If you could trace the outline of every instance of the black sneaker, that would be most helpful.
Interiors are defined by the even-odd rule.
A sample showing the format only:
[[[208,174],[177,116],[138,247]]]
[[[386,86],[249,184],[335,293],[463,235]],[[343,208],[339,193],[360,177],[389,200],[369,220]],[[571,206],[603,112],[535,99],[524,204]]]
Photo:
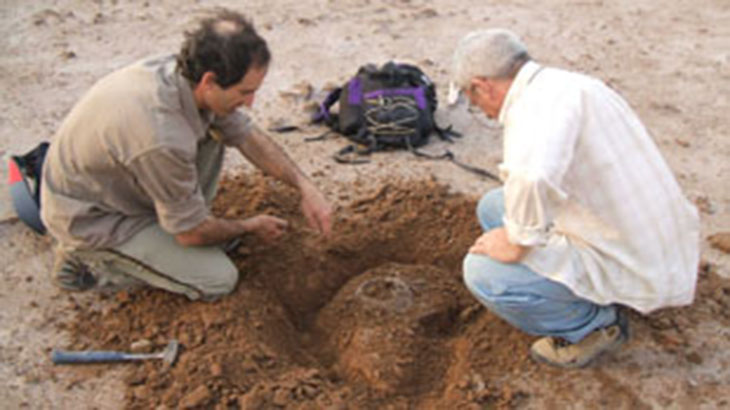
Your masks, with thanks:
[[[55,285],[65,290],[72,291],[84,291],[94,287],[97,283],[97,280],[90,271],[86,265],[78,261],[70,260],[61,260],[55,268],[54,277],[54,281]]]

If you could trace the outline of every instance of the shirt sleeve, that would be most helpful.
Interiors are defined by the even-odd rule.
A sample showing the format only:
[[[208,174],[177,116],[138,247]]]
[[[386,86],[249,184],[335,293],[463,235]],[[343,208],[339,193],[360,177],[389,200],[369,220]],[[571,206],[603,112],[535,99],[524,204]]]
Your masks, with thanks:
[[[253,122],[248,114],[241,107],[229,115],[220,117],[216,116],[213,121],[212,126],[221,131],[222,143],[228,146],[235,146],[241,144],[244,140],[253,130]]]
[[[556,206],[569,195],[563,189],[563,178],[572,161],[583,118],[582,100],[580,90],[561,89],[559,93],[542,92],[538,89],[526,95],[524,100],[510,114],[510,128],[505,130],[505,159],[500,169],[504,179],[505,214],[503,220],[510,241],[525,246],[540,246],[546,244],[551,233]]]
[[[135,158],[129,165],[130,170],[141,187],[152,199],[160,226],[167,232],[173,235],[187,231],[197,226],[205,220],[210,213],[207,207],[199,185],[195,158],[188,158],[184,152],[167,147],[162,147],[148,152]]]

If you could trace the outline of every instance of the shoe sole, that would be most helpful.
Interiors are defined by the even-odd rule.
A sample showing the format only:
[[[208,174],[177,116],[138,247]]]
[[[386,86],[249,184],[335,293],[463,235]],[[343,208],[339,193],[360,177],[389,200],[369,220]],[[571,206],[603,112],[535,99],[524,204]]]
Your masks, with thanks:
[[[622,336],[622,337],[618,339],[599,353],[592,357],[571,363],[559,363],[550,361],[532,350],[530,350],[530,357],[537,362],[553,366],[569,369],[583,368],[602,355],[606,353],[618,350],[627,340],[627,338]]]
[[[53,281],[54,285],[60,289],[65,290],[63,291],[78,292],[83,292],[93,288],[97,284],[93,284],[89,286],[82,287],[70,285],[67,285]]]
[[[618,350],[630,337],[630,330],[627,317],[624,312],[618,311],[618,317],[615,323],[619,326],[620,332],[619,338],[603,350],[592,357],[572,363],[555,363],[539,355],[530,348],[530,355],[532,359],[538,362],[558,367],[572,369],[585,367],[600,356],[606,353]]]

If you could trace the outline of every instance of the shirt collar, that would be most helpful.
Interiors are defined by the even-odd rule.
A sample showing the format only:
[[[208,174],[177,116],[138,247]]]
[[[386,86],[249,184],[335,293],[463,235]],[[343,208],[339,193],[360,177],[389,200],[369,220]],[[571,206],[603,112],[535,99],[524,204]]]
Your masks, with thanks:
[[[542,67],[538,64],[532,61],[528,61],[523,66],[515,77],[508,91],[503,104],[500,110],[498,121],[501,125],[505,124],[507,114],[511,105],[515,102],[537,73]]]
[[[198,135],[204,135],[208,127],[213,120],[213,113],[206,110],[200,110],[197,106],[193,93],[193,86],[190,81],[186,78],[177,69],[172,68],[171,74],[177,84],[180,94],[181,105],[185,116],[190,124]]]

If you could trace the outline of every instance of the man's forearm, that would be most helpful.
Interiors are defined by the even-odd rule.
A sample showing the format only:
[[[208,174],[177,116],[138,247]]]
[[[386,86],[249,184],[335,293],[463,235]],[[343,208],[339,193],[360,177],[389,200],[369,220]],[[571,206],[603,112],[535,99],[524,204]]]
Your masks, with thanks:
[[[256,128],[238,147],[242,154],[261,170],[285,182],[298,189],[301,195],[302,210],[310,227],[327,236],[331,231],[331,218],[332,210],[331,206],[324,196],[277,144],[272,141],[264,132]]]
[[[251,162],[257,167],[266,173],[277,178],[294,187],[300,188],[303,183],[308,180],[297,166],[279,146],[264,132],[255,126],[253,132],[244,139],[244,142],[238,145],[239,151]]]
[[[241,220],[227,220],[210,216],[200,224],[191,230],[175,235],[177,242],[184,246],[202,246],[219,244],[227,241],[239,236],[248,231],[245,221]]]

